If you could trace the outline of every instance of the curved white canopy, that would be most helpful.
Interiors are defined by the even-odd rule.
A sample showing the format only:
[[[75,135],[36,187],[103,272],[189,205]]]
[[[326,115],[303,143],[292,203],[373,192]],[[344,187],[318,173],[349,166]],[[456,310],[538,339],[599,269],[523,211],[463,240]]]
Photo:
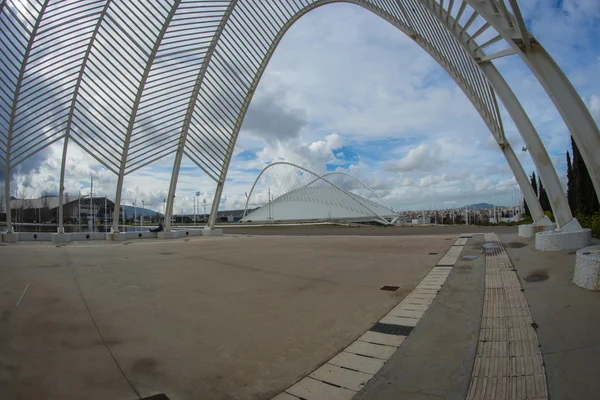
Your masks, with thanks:
[[[0,0],[0,160],[5,170],[7,210],[10,206],[10,175],[13,168],[55,142],[63,140],[64,149],[61,161],[60,195],[62,199],[68,144],[71,140],[118,176],[114,207],[120,206],[124,176],[167,155],[175,155],[167,203],[167,226],[170,220],[182,157],[186,155],[218,184],[209,225],[214,226],[217,209],[239,131],[256,87],[276,47],[292,24],[312,9],[341,0],[213,1],[191,0],[76,0],[67,2],[50,0]],[[525,173],[504,135],[498,99],[515,123],[532,156],[549,197],[559,227],[573,220],[556,172],[533,124],[493,63],[499,57],[520,56],[541,83],[563,117],[582,154],[596,189],[600,194],[600,131],[567,77],[526,28],[516,0],[347,0],[385,19],[416,42],[442,66],[465,93],[503,151],[536,220],[544,217]],[[10,213],[6,213],[8,230],[12,230]],[[113,224],[118,231],[118,211]]]

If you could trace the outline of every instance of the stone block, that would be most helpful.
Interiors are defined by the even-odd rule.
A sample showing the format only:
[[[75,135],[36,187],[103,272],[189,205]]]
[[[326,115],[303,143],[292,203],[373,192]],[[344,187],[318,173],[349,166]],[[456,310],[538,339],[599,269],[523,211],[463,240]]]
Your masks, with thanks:
[[[600,245],[596,245],[580,249],[576,253],[576,261],[573,278],[573,283],[582,288],[589,290],[600,291]]]

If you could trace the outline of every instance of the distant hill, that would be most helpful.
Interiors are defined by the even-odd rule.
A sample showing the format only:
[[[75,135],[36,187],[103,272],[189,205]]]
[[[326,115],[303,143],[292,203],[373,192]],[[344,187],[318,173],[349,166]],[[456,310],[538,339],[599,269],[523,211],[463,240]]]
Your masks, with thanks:
[[[464,207],[468,207],[472,209],[489,209],[494,207],[494,205],[493,204],[485,203],[476,203],[478,204],[473,204],[464,206]]]

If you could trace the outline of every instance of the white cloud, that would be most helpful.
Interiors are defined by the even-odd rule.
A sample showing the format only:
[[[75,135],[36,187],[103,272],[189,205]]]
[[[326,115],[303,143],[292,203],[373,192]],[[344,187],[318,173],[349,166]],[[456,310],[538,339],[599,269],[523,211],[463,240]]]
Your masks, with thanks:
[[[405,172],[418,170],[421,171],[430,171],[438,168],[442,160],[440,148],[437,145],[429,143],[423,143],[408,151],[405,157],[398,161],[390,161],[384,164],[384,169],[391,172]]]

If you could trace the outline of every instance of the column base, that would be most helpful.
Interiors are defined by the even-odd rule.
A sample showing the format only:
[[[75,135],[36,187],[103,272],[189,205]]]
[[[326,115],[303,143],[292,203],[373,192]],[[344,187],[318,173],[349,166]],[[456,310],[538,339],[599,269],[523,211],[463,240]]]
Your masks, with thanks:
[[[576,262],[574,270],[573,281],[576,285],[587,290],[600,291],[600,245],[586,247],[577,251],[576,256]]]
[[[591,229],[585,229],[581,227],[577,219],[573,219],[567,224],[559,229],[551,231],[538,232],[535,237],[535,244],[536,250],[543,251],[564,251],[575,250],[590,246],[591,242]]]
[[[119,241],[123,241],[127,240],[127,234],[124,232],[109,232],[111,233],[106,233],[105,236],[106,240]]]
[[[11,243],[18,242],[19,240],[19,234],[17,233],[5,233],[3,234],[2,235],[2,241],[4,242]]]
[[[222,234],[222,229],[213,229],[205,228],[200,232],[202,232],[202,236],[221,236]]]
[[[544,217],[543,219],[533,224],[526,224],[518,226],[518,237],[533,237],[539,232],[550,231],[556,229],[556,224],[551,221],[548,217]]]

